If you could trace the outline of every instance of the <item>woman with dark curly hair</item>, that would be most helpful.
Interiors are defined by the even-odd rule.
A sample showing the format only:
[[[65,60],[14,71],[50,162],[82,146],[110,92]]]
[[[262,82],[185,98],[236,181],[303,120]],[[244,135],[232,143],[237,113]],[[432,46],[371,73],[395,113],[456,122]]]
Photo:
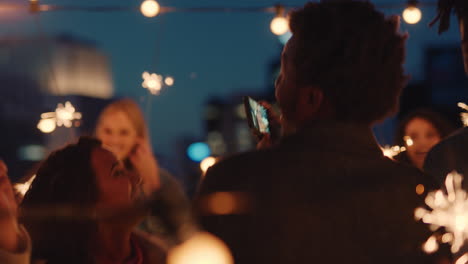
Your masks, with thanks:
[[[139,151],[132,159],[139,173],[128,171],[112,152],[104,148],[99,140],[92,138],[81,138],[77,144],[72,144],[51,154],[40,167],[30,189],[25,196],[21,206],[24,217],[22,221],[31,236],[33,247],[32,260],[46,260],[47,264],[76,263],[128,263],[137,264],[166,262],[164,245],[134,229],[144,218],[148,212],[143,205],[159,188],[158,184],[151,186],[142,186],[145,177],[158,178],[157,164],[150,152]]]
[[[455,130],[451,123],[438,113],[428,109],[417,109],[404,117],[400,123],[396,135],[395,142],[397,145],[406,147],[406,151],[399,154],[395,159],[404,163],[410,164],[422,170],[425,158],[430,149]]]

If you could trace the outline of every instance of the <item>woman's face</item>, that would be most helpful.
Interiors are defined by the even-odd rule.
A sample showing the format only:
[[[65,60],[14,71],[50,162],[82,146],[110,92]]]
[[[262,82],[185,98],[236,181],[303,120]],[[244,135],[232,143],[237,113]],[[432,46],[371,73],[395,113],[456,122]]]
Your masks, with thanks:
[[[412,163],[418,168],[422,169],[426,156],[430,149],[440,141],[441,137],[439,133],[435,127],[431,123],[424,119],[416,117],[410,121],[407,125],[405,129],[405,140],[407,147],[407,153]]]
[[[97,205],[98,208],[114,208],[125,207],[131,205],[135,198],[137,187],[138,179],[137,175],[126,170],[121,161],[119,161],[113,153],[101,147],[93,150],[91,154],[91,165],[95,173],[97,188],[98,186],[99,193]]]
[[[96,134],[97,138],[101,140],[105,146],[110,148],[114,153],[118,159],[122,160],[126,158],[132,150],[136,144],[138,140],[138,134],[130,119],[123,111],[117,111],[106,114],[98,125],[96,130]]]

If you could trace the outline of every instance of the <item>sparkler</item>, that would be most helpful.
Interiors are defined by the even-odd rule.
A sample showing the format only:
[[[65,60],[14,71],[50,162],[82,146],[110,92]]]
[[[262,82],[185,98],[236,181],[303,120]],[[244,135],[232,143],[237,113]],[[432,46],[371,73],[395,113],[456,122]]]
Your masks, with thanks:
[[[381,147],[381,149],[383,153],[383,155],[392,159],[397,155],[402,152],[406,151],[406,148],[402,146],[403,147],[397,146],[390,146],[386,145],[385,147]]]
[[[146,71],[142,74],[143,81],[142,83],[142,87],[148,89],[152,95],[158,95],[163,87],[166,86],[172,86],[174,83],[174,78],[172,77],[167,77],[164,79],[162,75],[159,75],[155,73],[150,73]]]
[[[72,120],[79,120],[82,118],[82,114],[80,112],[76,112],[76,110],[72,104],[68,100],[65,104],[59,103],[56,108],[55,112],[48,112],[41,114],[41,119],[38,124],[38,129],[45,133],[49,133],[54,131],[56,126],[64,126],[68,128],[72,127]]]
[[[462,112],[460,113],[461,119],[463,123],[463,124],[465,127],[468,126],[468,105],[464,104],[466,103],[460,102],[456,105],[461,108],[467,112]]]
[[[439,190],[429,193],[424,202],[433,210],[429,210],[422,208],[415,209],[415,216],[416,220],[421,220],[425,223],[430,225],[430,229],[435,232],[440,231],[440,228],[444,227],[446,232],[441,235],[434,234],[424,243],[423,248],[424,252],[431,253],[437,251],[439,243],[450,243],[452,253],[457,253],[468,238],[468,204],[467,193],[462,187],[463,176],[455,172],[452,172],[446,176],[445,184],[446,192]],[[468,259],[468,253],[458,259],[457,264],[465,264]]]

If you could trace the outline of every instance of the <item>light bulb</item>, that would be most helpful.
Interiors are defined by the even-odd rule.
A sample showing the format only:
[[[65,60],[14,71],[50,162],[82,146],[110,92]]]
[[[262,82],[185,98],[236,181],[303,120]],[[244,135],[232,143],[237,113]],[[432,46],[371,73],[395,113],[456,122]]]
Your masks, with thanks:
[[[422,18],[422,14],[420,9],[414,6],[408,6],[403,12],[403,18],[407,24],[414,24],[418,23],[421,19]]]
[[[276,35],[282,35],[289,31],[289,22],[287,18],[282,16],[276,16],[271,22],[270,27],[271,31]]]
[[[160,11],[160,5],[154,0],[146,0],[141,4],[140,9],[141,12],[144,16],[149,17],[154,17],[158,15]]]

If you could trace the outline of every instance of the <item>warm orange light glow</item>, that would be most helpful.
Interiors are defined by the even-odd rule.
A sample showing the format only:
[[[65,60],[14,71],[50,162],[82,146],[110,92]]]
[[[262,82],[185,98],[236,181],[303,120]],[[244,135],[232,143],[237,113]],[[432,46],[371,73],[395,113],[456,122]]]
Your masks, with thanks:
[[[199,232],[182,244],[173,248],[168,254],[167,259],[167,264],[233,264],[234,262],[229,249],[220,239],[206,232]]]
[[[416,192],[418,195],[422,195],[424,193],[425,189],[424,185],[420,184],[419,183],[416,187]]]

